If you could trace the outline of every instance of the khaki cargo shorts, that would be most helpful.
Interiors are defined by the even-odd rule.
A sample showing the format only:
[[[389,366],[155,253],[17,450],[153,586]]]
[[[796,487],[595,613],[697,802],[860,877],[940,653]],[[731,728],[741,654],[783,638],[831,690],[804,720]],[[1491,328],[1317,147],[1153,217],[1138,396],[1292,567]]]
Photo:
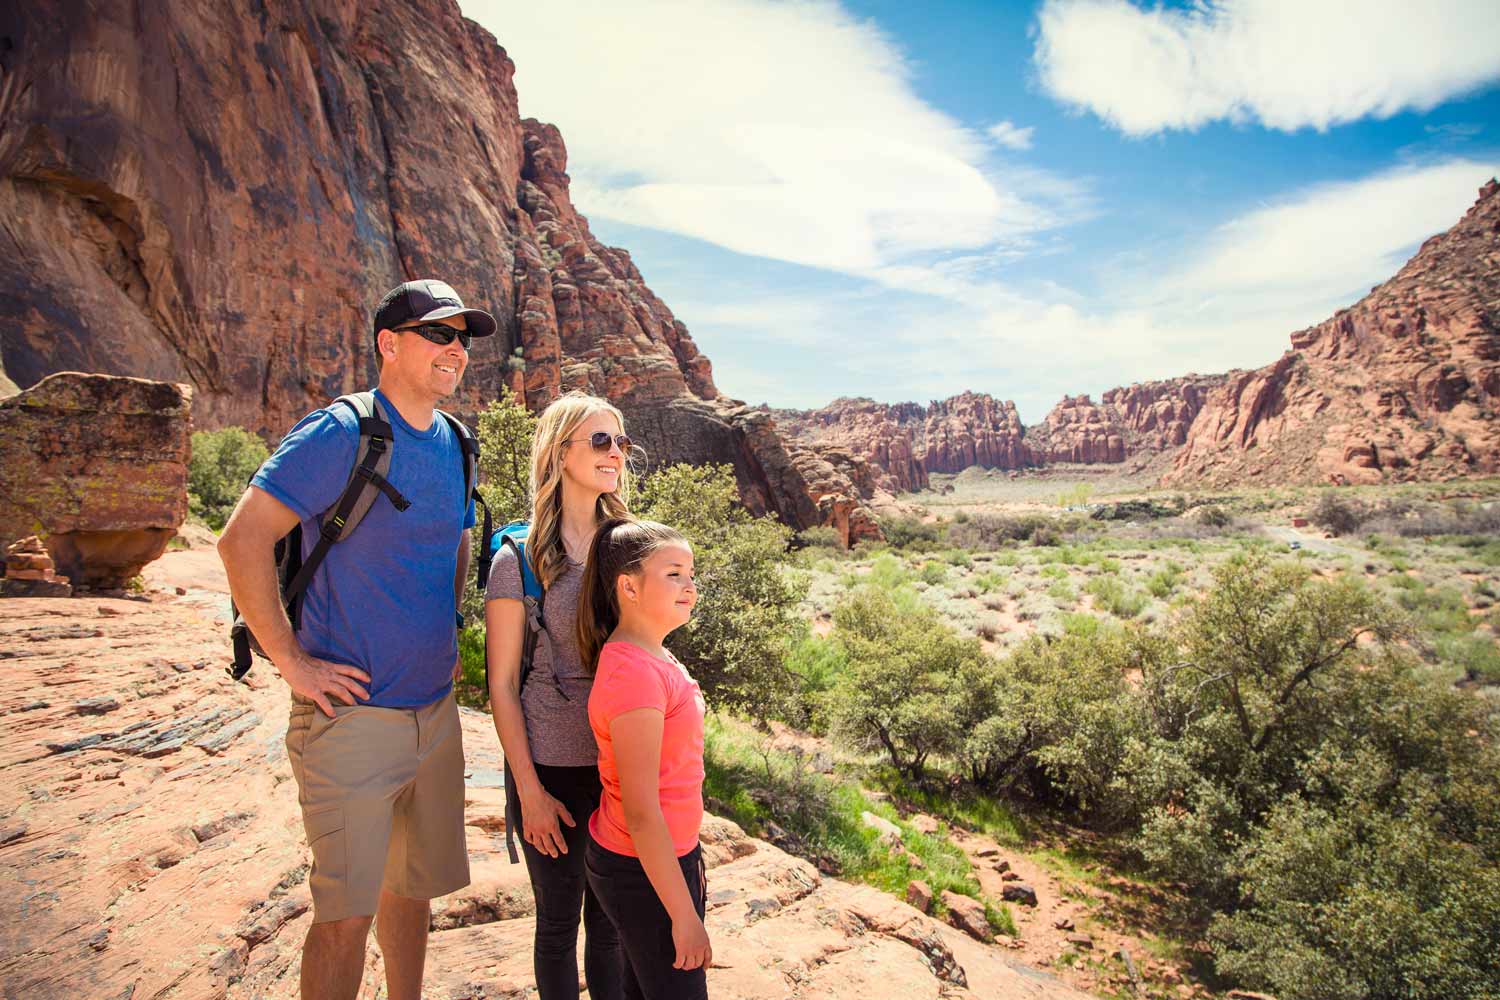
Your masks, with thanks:
[[[309,878],[315,923],[375,914],[382,886],[400,896],[428,900],[463,888],[470,880],[464,829],[464,760],[458,710],[452,694],[418,710],[335,704],[331,720],[311,702],[294,694],[286,741],[313,860]]]

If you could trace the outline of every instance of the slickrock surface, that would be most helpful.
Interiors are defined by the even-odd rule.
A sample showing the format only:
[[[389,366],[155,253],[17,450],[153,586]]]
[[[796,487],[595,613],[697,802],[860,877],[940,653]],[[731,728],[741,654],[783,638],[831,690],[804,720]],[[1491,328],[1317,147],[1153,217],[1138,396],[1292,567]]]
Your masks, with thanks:
[[[384,290],[407,278],[441,276],[500,323],[497,336],[476,343],[456,410],[471,416],[508,384],[537,410],[566,388],[589,388],[619,403],[652,462],[717,460],[734,466],[746,505],[800,528],[816,524],[821,507],[773,426],[721,394],[685,326],[648,287],[626,251],[601,245],[571,203],[564,142],[555,127],[520,117],[512,63],[494,37],[461,14],[455,0],[274,0],[250,5],[203,0],[64,2],[18,5],[5,19],[10,54],[0,72],[0,217],[6,218],[6,252],[0,255],[0,332],[6,377],[23,386],[63,369],[109,372],[191,384],[198,426],[243,425],[278,439],[306,411],[376,378],[370,312]]]
[[[190,418],[191,389],[183,385],[104,375],[65,372],[49,376],[36,385],[0,403],[0,551],[20,538],[41,533],[58,575],[69,577],[74,586],[121,588],[164,551],[166,544],[187,514],[187,478],[192,426]]]
[[[151,583],[171,588],[150,600],[0,600],[0,770],[0,996],[51,998],[280,998],[296,996],[300,943],[310,920],[305,849],[284,747],[287,689],[262,662],[246,687],[224,677],[224,625],[213,620],[211,549],[169,553],[150,569]],[[838,882],[722,820],[710,819],[703,833],[709,867],[709,928],[716,950],[709,991],[718,998],[990,997],[999,1000],[1080,1000],[1084,996],[876,890]],[[488,716],[463,712],[468,768],[467,814],[473,885],[434,906],[427,995],[455,1000],[529,996],[533,908],[523,868],[506,863],[499,749]],[[372,939],[366,994],[373,996],[383,973]]]
[[[1291,335],[1292,349],[1271,365],[1249,372],[1232,373],[1225,385],[1207,398],[1169,477],[1172,482],[1371,482],[1434,479],[1500,472],[1500,208],[1500,183],[1490,180],[1463,219],[1446,232],[1428,240],[1396,276],[1326,322]]]

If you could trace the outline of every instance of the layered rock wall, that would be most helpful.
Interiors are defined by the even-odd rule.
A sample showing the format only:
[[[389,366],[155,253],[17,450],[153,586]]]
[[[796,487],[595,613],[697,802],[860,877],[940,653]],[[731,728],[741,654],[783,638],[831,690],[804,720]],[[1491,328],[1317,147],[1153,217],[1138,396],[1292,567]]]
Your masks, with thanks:
[[[1223,386],[1209,394],[1167,479],[1172,482],[1324,482],[1345,483],[1436,479],[1500,472],[1500,208],[1500,184],[1491,179],[1467,214],[1453,228],[1427,241],[1397,275],[1327,321],[1291,335],[1292,349],[1273,363],[1255,371],[1231,373]]]

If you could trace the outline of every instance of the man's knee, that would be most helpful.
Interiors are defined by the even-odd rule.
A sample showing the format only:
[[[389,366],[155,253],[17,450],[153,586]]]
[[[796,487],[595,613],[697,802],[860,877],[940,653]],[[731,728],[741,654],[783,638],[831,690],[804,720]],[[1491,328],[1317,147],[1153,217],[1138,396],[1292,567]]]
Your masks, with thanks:
[[[353,949],[363,950],[373,921],[373,916],[356,916],[313,924],[308,933],[308,940],[310,944],[340,953]]]

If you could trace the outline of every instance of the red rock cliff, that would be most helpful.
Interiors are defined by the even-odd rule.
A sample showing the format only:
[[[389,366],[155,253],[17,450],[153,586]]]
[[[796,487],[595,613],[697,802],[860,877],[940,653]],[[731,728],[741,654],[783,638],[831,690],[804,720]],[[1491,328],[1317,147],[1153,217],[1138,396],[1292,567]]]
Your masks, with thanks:
[[[509,382],[535,410],[567,387],[589,387],[619,403],[653,462],[714,460],[733,464],[747,505],[801,527],[819,522],[819,503],[772,425],[720,393],[687,330],[645,284],[627,252],[599,245],[569,200],[565,148],[556,128],[519,117],[510,58],[487,31],[461,16],[454,0],[273,0],[252,4],[67,0],[9,6],[0,24],[0,193],[5,251],[0,254],[0,372],[24,386],[63,368],[116,373],[191,384],[198,427],[240,424],[276,437],[307,410],[375,380],[369,313],[384,290],[409,277],[441,276],[498,319],[499,335],[476,346],[457,410],[472,414]]]
[[[1500,472],[1500,208],[1500,184],[1492,180],[1480,191],[1478,201],[1453,228],[1427,241],[1397,275],[1324,323],[1291,335],[1292,349],[1271,365],[1251,372],[1231,373],[1224,386],[1209,395],[1169,476],[1169,481],[1369,482],[1443,478]]]

